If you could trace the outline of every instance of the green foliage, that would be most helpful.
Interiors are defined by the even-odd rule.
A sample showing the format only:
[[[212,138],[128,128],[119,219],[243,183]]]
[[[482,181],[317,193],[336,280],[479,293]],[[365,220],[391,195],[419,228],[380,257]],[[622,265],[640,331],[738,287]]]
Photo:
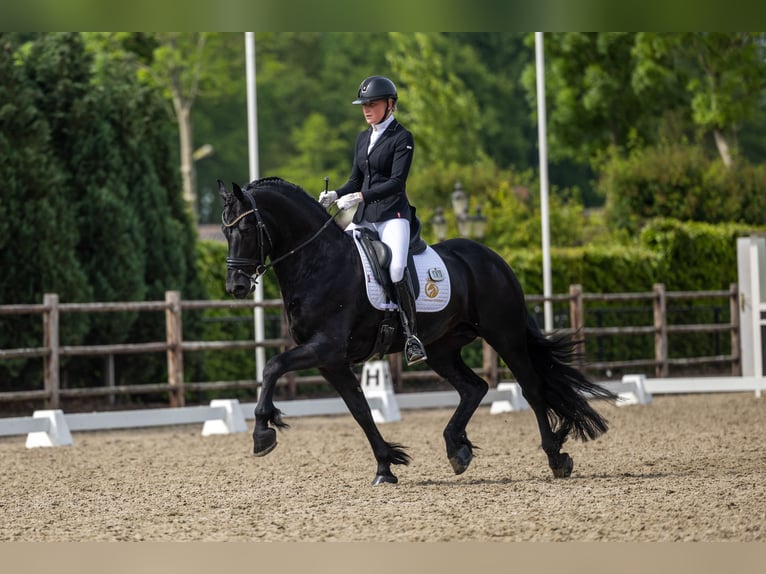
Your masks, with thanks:
[[[599,162],[607,151],[616,148],[621,153],[648,145],[658,145],[670,121],[676,134],[694,141],[709,142],[714,138],[718,153],[728,166],[739,154],[737,133],[762,109],[766,72],[763,56],[763,33],[716,33],[702,32],[680,33],[565,33],[545,34],[546,97],[548,104],[548,129],[551,158],[570,157],[581,163]],[[536,99],[536,69],[529,63],[523,78],[530,103]],[[534,45],[530,34],[527,45]]]
[[[392,74],[404,86],[399,89],[401,109],[398,115],[415,136],[415,144],[420,165],[448,166],[452,164],[469,165],[482,159],[484,155],[479,136],[479,113],[476,99],[460,78],[449,69],[444,63],[445,40],[441,36],[421,33],[411,34],[391,33],[393,48],[387,55]]]
[[[648,138],[654,126],[653,110],[658,100],[641,97],[631,89],[633,33],[589,33],[567,32],[544,35],[545,68],[548,135],[551,159],[572,158],[581,163],[588,163],[610,145],[625,148],[636,138]],[[537,110],[536,68],[533,61],[526,68],[523,79],[531,109]],[[530,48],[535,44],[531,34],[527,43]]]
[[[670,219],[657,219],[648,223],[642,230],[639,237],[640,245],[656,254],[663,263],[656,281],[664,283],[669,290],[711,290],[728,289],[737,279],[736,238],[760,229],[749,225],[731,223],[714,225],[696,222],[682,222]]]
[[[654,283],[663,283],[668,290],[724,290],[737,280],[736,241],[737,237],[764,230],[766,226],[755,227],[736,223],[715,225],[658,218],[647,223],[632,245],[602,245],[564,248],[554,247],[551,253],[554,293],[567,293],[571,284],[581,284],[585,292],[600,293],[641,292],[650,291]],[[527,293],[536,294],[542,293],[542,257],[538,249],[521,249],[505,246],[498,250],[512,266]]]
[[[0,33],[0,178],[3,182],[3,198],[0,204],[0,299],[4,304],[42,303],[43,293],[57,293],[64,301],[82,301],[90,299],[91,293],[85,273],[75,254],[75,247],[79,239],[75,209],[66,192],[65,181],[58,158],[51,151],[51,129],[46,117],[34,103],[41,95],[37,87],[28,81],[23,68],[15,63],[15,47],[8,36]],[[42,328],[38,321],[30,325],[28,316],[3,316],[0,331],[0,348],[37,347],[42,340]],[[40,379],[40,361],[15,360],[0,363],[0,388],[7,390],[30,388],[34,381]],[[88,323],[80,317],[75,317],[63,327],[61,336],[76,342],[82,339]]]
[[[478,107],[478,129],[481,147],[494,164],[502,169],[511,168],[523,170],[537,162],[537,128],[530,120],[530,110],[527,105],[524,89],[519,80],[526,66],[534,60],[534,52],[525,46],[523,33],[494,32],[490,33],[464,32],[443,34],[446,38],[444,59],[446,68],[453,71],[462,82],[464,88],[472,93]]]
[[[303,187],[310,193],[317,195],[323,188],[323,177],[328,176],[331,187],[337,187],[346,180],[350,171],[350,164],[346,166],[349,148],[348,142],[339,138],[330,127],[326,116],[316,113],[312,113],[306,119],[304,123],[294,129],[290,139],[299,153],[288,160],[282,170],[282,177]],[[344,169],[337,169],[338,165],[344,165]]]
[[[698,146],[673,145],[668,144],[635,151],[625,158],[614,155],[605,165],[598,185],[607,199],[607,215],[613,226],[626,228],[633,232],[637,231],[645,220],[656,217],[667,217],[685,220],[719,223],[732,221],[755,225],[766,224],[765,198],[762,190],[766,187],[766,167],[750,165],[742,162],[726,170],[719,160],[710,160],[704,150]]]
[[[646,77],[653,76],[666,84],[675,84],[675,92],[682,95],[678,104],[688,109],[688,115],[695,128],[701,133],[714,135],[719,155],[726,165],[730,165],[737,154],[737,135],[743,123],[751,119],[755,111],[763,103],[763,91],[766,86],[766,63],[763,57],[764,33],[740,32],[733,33],[715,32],[688,32],[684,33],[644,33],[637,36],[636,52],[641,70],[651,72],[644,76],[644,84],[651,84],[653,80]]]
[[[580,284],[585,292],[602,293],[614,293],[650,290],[653,283],[657,282],[665,265],[662,260],[656,253],[641,247],[607,246],[585,247],[555,248],[551,250],[551,261],[553,288],[553,293],[569,293],[569,285]],[[526,293],[531,294],[539,294],[543,293],[542,276],[542,258],[541,251],[537,249],[504,248],[498,251],[509,263],[518,277]]]
[[[101,71],[111,74],[111,83],[104,77],[91,89],[91,62],[79,34],[45,35],[31,46],[25,62],[31,81],[40,88],[36,104],[39,109],[44,110],[52,129],[53,154],[59,159],[66,181],[60,190],[75,211],[79,236],[75,254],[89,280],[92,299],[99,301],[119,301],[142,300],[146,292],[143,277],[146,246],[136,213],[129,204],[130,164],[126,162],[126,145],[140,146],[140,142],[130,140],[135,134],[138,114],[126,114],[125,110],[136,110],[135,85],[131,90],[124,80],[124,71],[119,77],[112,67],[104,67]],[[91,317],[91,331],[86,340],[90,344],[106,340],[115,343],[122,343],[128,335],[127,328],[136,317],[126,314],[118,317],[102,315]],[[111,249],[105,250],[103,245],[112,245]],[[121,265],[112,264],[117,259]]]
[[[585,293],[650,293],[655,283],[663,283],[667,291],[697,291],[726,290],[737,280],[736,237],[766,229],[737,224],[723,224],[715,225],[666,219],[656,219],[648,223],[632,245],[592,246],[552,250],[553,293],[567,293],[571,284],[581,284]],[[586,326],[594,327],[653,325],[652,305],[647,301],[617,302],[589,303],[586,309]],[[591,337],[586,347],[586,360],[592,362],[649,359],[654,356],[653,336]],[[728,296],[719,299],[668,303],[668,321],[672,324],[723,323],[731,320]],[[729,336],[723,334],[687,333],[669,337],[669,357],[720,356],[731,352]],[[504,249],[502,253],[515,271],[527,294],[542,294],[542,259],[539,251]],[[554,309],[555,327],[569,327],[568,304],[555,304]],[[540,309],[530,308],[542,321]]]
[[[157,90],[138,83],[135,69],[122,53],[94,55],[79,33],[37,35],[21,50],[0,39],[3,47],[0,63],[5,93],[0,94],[1,149],[0,174],[11,197],[2,203],[3,214],[0,235],[4,268],[13,269],[0,284],[2,302],[40,303],[43,293],[58,292],[61,302],[162,300],[167,289],[182,290],[186,298],[204,298],[194,259],[195,232],[177,186],[174,130]],[[162,313],[123,313],[90,316],[68,313],[62,321],[61,342],[66,345],[153,341],[165,330]],[[119,356],[116,361],[119,382],[166,380],[164,357]],[[79,357],[63,360],[63,377],[70,387],[101,383],[104,372],[103,359]],[[3,347],[39,346],[43,336],[35,329],[4,329],[1,333],[14,336]],[[26,361],[13,367],[15,389],[33,380],[39,361]],[[196,320],[190,319],[184,328],[193,334]]]
[[[235,380],[253,377],[254,355],[252,350],[231,350],[223,352],[209,352],[201,355],[201,360],[191,378],[198,381],[225,380]],[[208,309],[203,312],[201,321],[204,327],[201,339],[210,341],[221,340],[248,340],[253,338],[253,313],[247,309]],[[204,283],[204,288],[210,298],[220,300],[230,297],[225,293],[226,261],[227,250],[225,244],[209,241],[198,241],[196,245],[198,272]]]

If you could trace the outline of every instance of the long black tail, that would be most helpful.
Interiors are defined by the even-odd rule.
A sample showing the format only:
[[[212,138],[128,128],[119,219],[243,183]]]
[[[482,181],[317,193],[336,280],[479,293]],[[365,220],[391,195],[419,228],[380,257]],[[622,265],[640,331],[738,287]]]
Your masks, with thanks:
[[[548,338],[543,335],[535,323],[533,317],[528,317],[527,332],[527,340],[530,356],[535,369],[542,383],[544,400],[552,430],[564,438],[569,434],[583,441],[596,438],[608,430],[607,421],[587,403],[589,398],[616,400],[616,395],[588,379],[583,373],[572,365],[577,358],[575,348],[577,342],[565,335],[556,335]]]

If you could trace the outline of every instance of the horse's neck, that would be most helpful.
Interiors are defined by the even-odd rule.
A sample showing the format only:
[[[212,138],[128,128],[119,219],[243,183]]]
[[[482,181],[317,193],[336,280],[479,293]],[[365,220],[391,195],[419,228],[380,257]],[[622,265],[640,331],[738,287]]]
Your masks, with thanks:
[[[326,279],[331,275],[344,272],[342,268],[336,268],[338,261],[346,259],[342,256],[353,249],[353,239],[339,228],[334,221],[318,220],[312,214],[293,209],[274,211],[279,215],[272,221],[270,227],[275,231],[270,231],[275,243],[275,251],[271,255],[272,262],[280,259],[274,268],[283,294],[304,290],[319,290],[327,288]],[[284,221],[284,217],[279,217],[286,213],[290,213],[290,222]]]
[[[354,254],[354,248],[351,237],[344,234],[336,235],[329,240],[325,239],[324,232],[313,241],[304,247],[287,256],[273,268],[284,299],[290,301],[296,298],[301,299],[310,292],[320,297],[322,293],[330,293],[337,290],[340,285],[346,285],[354,282],[353,266],[347,264],[350,256]]]

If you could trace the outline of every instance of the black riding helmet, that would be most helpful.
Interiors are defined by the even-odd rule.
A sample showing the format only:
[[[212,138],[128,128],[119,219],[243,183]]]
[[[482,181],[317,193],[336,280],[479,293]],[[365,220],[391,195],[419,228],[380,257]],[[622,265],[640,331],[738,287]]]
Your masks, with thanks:
[[[382,76],[371,76],[362,81],[358,91],[358,98],[351,103],[356,104],[362,104],[383,99],[390,99],[397,100],[398,96],[396,87],[390,79]]]

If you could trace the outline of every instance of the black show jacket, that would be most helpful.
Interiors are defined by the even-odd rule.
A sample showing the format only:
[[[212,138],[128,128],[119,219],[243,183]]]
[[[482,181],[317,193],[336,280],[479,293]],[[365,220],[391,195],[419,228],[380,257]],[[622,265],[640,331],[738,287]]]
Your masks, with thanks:
[[[414,142],[412,134],[394,119],[376,142],[369,154],[367,152],[372,131],[372,127],[360,133],[356,142],[354,160],[349,181],[337,190],[339,197],[350,193],[361,192],[365,200],[357,208],[353,221],[358,224],[363,221],[376,222],[397,218],[411,219],[410,205],[406,193],[406,182],[412,160]]]

